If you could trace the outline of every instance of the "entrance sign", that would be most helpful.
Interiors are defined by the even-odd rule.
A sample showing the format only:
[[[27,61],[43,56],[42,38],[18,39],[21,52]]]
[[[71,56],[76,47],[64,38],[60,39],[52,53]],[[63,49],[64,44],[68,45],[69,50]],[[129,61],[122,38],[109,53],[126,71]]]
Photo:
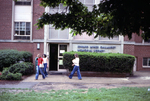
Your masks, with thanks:
[[[117,47],[115,46],[78,46],[78,47],[77,51],[80,52],[105,52],[105,49],[115,49]]]

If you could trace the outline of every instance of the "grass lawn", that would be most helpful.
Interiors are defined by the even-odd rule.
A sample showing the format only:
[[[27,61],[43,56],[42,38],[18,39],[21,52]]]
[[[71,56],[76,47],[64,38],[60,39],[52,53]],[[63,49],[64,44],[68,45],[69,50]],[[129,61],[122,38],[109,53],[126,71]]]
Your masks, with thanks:
[[[59,90],[57,91],[53,90],[49,91],[36,91],[24,89],[0,89],[0,101],[150,101],[150,91],[146,90],[149,88],[147,87],[140,88],[134,87],[122,87],[124,88],[119,88],[107,89],[103,88],[99,89],[95,89],[81,90],[74,89],[76,90]]]

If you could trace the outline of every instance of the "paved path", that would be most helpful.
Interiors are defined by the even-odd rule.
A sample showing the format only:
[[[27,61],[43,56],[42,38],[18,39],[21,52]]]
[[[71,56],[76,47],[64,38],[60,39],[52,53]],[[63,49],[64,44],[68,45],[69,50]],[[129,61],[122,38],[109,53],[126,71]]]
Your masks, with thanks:
[[[63,90],[72,89],[80,89],[97,88],[109,88],[126,87],[150,87],[150,72],[136,72],[135,71],[134,76],[130,77],[120,77],[122,78],[116,77],[82,77],[82,80],[78,80],[78,78],[76,77],[71,78],[73,79],[69,79],[68,76],[64,75],[48,75],[48,77],[44,79],[42,79],[42,75],[39,75],[39,79],[37,80],[35,80],[35,75],[32,75],[29,77],[20,82],[12,84],[1,84],[0,82],[0,88],[26,88],[36,90],[58,90],[65,89]]]

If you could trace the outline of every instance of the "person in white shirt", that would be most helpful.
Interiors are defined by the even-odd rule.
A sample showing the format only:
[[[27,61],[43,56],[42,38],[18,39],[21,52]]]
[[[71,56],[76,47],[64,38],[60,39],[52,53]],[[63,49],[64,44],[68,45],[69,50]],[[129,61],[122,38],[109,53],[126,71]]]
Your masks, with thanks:
[[[43,54],[43,59],[44,71],[44,72],[46,78],[48,74],[46,70],[46,69],[48,66],[48,59],[46,55],[47,54]]]
[[[74,66],[74,67],[70,75],[69,76],[69,77],[71,80],[73,76],[76,71],[77,71],[78,79],[81,80],[82,80],[81,73],[80,73],[79,60],[78,54],[74,54],[75,57],[76,58],[71,61],[73,62],[72,66]]]

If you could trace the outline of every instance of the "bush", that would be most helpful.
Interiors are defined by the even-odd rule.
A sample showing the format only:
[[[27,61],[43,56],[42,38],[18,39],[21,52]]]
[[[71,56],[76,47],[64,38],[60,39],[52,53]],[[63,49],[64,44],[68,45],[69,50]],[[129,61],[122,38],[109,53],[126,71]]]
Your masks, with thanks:
[[[16,73],[21,73],[22,75],[26,75],[33,74],[33,68],[34,70],[33,65],[33,64],[29,62],[25,62],[21,63],[17,63],[9,67],[9,70],[10,72],[15,74]]]
[[[21,80],[22,78],[22,74],[21,73],[17,73],[13,74],[14,73],[9,72],[9,68],[5,68],[2,73],[2,75],[0,75],[0,79],[3,80]]]
[[[19,55],[17,50],[0,50],[0,65],[1,71],[3,67],[8,67],[13,64],[17,62],[16,61],[22,60],[20,59],[22,58],[20,54]]]
[[[73,67],[71,66],[72,64],[72,59],[74,59],[74,54],[77,53],[79,55],[80,61],[80,70],[83,71],[87,71],[104,72],[110,72],[127,73],[132,73],[135,57],[131,55],[116,53],[98,53],[84,52],[67,52],[63,54],[63,64],[66,69],[72,70]]]
[[[27,62],[31,61],[32,54],[29,52],[24,51],[10,50],[0,50],[0,71],[4,70],[3,69],[3,67],[8,67],[20,61],[26,61],[24,62],[28,61]]]
[[[32,54],[30,52],[22,51],[20,53],[23,58],[23,61],[26,62],[31,62],[31,60]]]

